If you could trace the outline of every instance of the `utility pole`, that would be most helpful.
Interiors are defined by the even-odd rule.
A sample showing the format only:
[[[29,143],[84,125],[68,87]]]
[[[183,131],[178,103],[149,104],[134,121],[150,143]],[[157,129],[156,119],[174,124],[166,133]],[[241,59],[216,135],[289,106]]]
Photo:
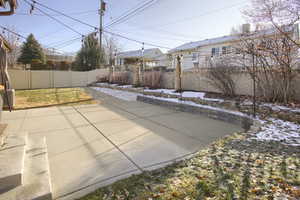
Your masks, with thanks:
[[[99,34],[99,38],[100,52],[102,51],[102,43],[103,27],[103,19],[104,13],[106,9],[106,3],[102,0],[100,0],[100,7],[99,11],[100,19]]]

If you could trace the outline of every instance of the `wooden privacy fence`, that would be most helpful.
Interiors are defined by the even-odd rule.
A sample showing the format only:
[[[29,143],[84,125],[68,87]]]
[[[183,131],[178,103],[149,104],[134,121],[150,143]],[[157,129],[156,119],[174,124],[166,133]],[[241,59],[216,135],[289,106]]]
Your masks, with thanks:
[[[83,72],[73,71],[62,71],[40,70],[8,70],[11,80],[12,88],[17,89],[40,89],[48,88],[71,87],[82,87],[86,86],[91,83],[96,81],[97,76],[108,73],[108,71],[103,69],[95,69],[97,70]]]

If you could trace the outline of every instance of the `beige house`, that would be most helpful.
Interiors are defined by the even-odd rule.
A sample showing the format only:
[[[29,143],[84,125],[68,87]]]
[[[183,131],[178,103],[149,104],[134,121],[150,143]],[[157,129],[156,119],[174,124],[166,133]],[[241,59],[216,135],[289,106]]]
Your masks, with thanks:
[[[48,49],[44,49],[44,53],[45,55],[46,61],[59,62],[65,62],[70,63],[74,61],[75,61],[75,57],[74,55],[64,54],[60,52],[54,50]]]
[[[167,57],[159,48],[153,48],[151,49],[145,49],[144,51],[140,50],[122,52],[116,55],[115,64],[115,66],[127,67],[131,65],[139,65],[143,62],[144,62],[145,68],[159,67],[162,65],[167,65],[165,61],[166,61]]]
[[[235,48],[245,37],[251,35],[251,37],[257,38],[261,37],[266,36],[270,37],[275,34],[276,30],[272,29],[261,32],[250,32],[250,24],[244,24],[242,27],[242,34],[231,35],[209,39],[193,42],[187,43],[173,49],[168,52],[172,57],[172,68],[176,68],[176,57],[181,55],[182,66],[182,70],[190,70],[196,68],[205,68],[209,67],[209,64],[212,59],[222,56],[230,54],[234,54],[238,53]],[[295,37],[299,39],[299,29],[298,24],[292,27],[289,27],[287,31],[291,33]]]

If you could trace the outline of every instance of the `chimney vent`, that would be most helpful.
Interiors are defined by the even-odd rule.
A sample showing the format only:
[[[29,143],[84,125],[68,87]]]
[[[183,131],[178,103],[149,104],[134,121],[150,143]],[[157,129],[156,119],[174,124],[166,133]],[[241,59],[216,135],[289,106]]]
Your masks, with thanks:
[[[243,34],[250,33],[250,24],[246,23],[248,24],[243,24],[242,27],[242,32]]]

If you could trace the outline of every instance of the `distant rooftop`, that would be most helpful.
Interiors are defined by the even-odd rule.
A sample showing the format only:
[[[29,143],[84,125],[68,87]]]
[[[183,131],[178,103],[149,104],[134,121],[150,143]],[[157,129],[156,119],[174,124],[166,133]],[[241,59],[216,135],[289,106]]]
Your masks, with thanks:
[[[143,57],[142,50],[133,50],[135,51],[130,51],[122,52],[117,55],[120,58],[141,58]],[[151,49],[145,49],[144,52],[144,58],[146,58],[150,59],[155,58],[159,56],[163,55],[163,54],[159,48],[153,48]]]
[[[216,44],[221,43],[236,41],[240,40],[240,39],[246,35],[243,34],[238,34],[234,35],[230,35],[221,37],[211,38],[213,39],[207,39],[199,41],[186,43],[182,45],[170,50],[168,53],[172,53],[180,51],[191,50],[199,47]],[[252,35],[256,37],[265,35],[269,35],[274,34],[279,31],[275,30],[277,29],[267,29],[267,30],[256,32],[252,32],[248,35]],[[285,26],[285,28],[287,32],[291,32],[296,26],[297,28],[298,31],[298,24],[297,24],[294,26]]]

